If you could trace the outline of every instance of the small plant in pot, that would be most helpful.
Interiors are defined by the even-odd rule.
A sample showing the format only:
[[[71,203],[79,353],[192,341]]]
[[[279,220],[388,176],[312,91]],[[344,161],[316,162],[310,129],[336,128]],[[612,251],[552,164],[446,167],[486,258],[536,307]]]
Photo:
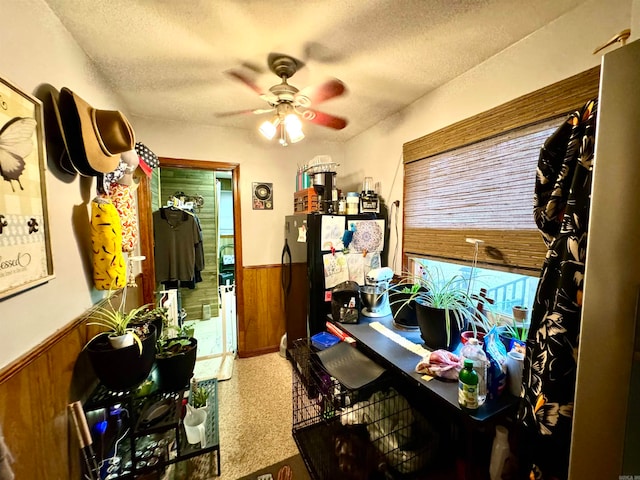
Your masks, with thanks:
[[[487,290],[481,287],[479,296],[473,295],[473,298],[476,302],[476,311],[473,319],[470,319],[468,323],[468,330],[463,331],[461,335],[462,344],[466,344],[470,338],[476,338],[481,345],[484,341],[484,338],[493,326],[488,316],[490,306],[494,304],[494,300],[487,297]]]
[[[124,305],[124,297],[116,308],[113,304],[114,292],[110,291],[104,303],[96,307],[91,313],[91,318],[87,325],[102,327],[108,329],[96,335],[86,344],[85,349],[97,377],[106,388],[116,391],[128,390],[137,386],[145,380],[151,371],[155,356],[156,330],[151,324],[134,328],[130,322],[147,306],[135,308],[126,313],[123,309]]]
[[[423,266],[420,274],[403,275],[403,282],[415,285],[419,285],[411,295],[410,301],[415,301],[417,321],[425,345],[432,350],[441,349],[454,350],[459,342],[460,334],[477,315],[484,315],[476,308],[477,297],[469,294],[467,283],[461,275],[455,275],[447,279],[439,268],[430,269]]]
[[[179,328],[170,326],[164,330],[166,333],[157,341],[156,366],[156,378],[160,389],[166,391],[172,391],[187,387],[193,374],[194,369],[197,356],[197,339],[186,335],[185,328]],[[171,337],[168,336],[168,330],[178,330],[177,336]]]
[[[95,308],[91,314],[92,320],[87,324],[103,327],[107,329],[108,338],[113,348],[117,349],[130,346],[136,343],[141,353],[143,348],[141,339],[139,334],[140,330],[133,327],[132,322],[141,312],[147,309],[147,305],[135,308],[127,312],[122,311],[123,301],[118,308],[113,308],[112,299],[113,295],[111,291],[106,301],[107,306],[100,306]]]
[[[403,283],[402,279],[396,283],[392,283],[389,287],[387,292],[394,322],[398,326],[402,328],[413,329],[419,329],[415,307],[415,295],[420,291],[421,287],[420,283]]]
[[[192,379],[191,386],[190,405],[195,409],[207,408],[208,403],[209,393],[206,387],[198,386],[196,381]]]
[[[168,325],[168,310],[164,307],[159,307],[151,308],[151,304],[147,306],[138,312],[135,318],[132,319],[130,323],[134,328],[144,328],[144,324],[151,324],[155,327],[157,338],[162,337],[163,331]]]
[[[504,345],[507,352],[511,351],[512,343],[518,346],[518,349],[524,353],[525,347],[530,325],[526,318],[518,318],[515,312],[515,306],[514,309],[514,318],[500,323],[497,327],[498,334],[501,341]]]

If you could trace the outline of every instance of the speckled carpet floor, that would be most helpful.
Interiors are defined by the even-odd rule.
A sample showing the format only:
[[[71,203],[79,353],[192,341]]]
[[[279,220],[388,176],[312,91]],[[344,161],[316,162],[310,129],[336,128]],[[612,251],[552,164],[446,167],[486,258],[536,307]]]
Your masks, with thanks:
[[[274,480],[278,480],[278,473],[284,465],[288,465],[291,469],[293,480],[311,480],[301,455],[296,455],[268,467],[259,470],[249,475],[243,477],[239,480],[255,480],[262,475],[271,475]]]
[[[276,353],[234,360],[233,375],[230,379],[218,383],[219,395],[220,448],[221,458],[221,475],[218,480],[236,480],[273,465],[299,453],[291,433],[292,427],[292,374],[290,362]]]

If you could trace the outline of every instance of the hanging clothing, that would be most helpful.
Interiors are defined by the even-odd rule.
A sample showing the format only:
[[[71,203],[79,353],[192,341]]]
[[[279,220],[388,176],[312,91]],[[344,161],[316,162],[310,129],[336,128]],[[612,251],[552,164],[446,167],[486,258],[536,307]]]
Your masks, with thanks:
[[[521,428],[521,478],[527,478],[530,471],[535,479],[567,479],[572,424],[581,315],[582,297],[587,240],[596,120],[597,100],[591,100],[581,109],[572,113],[546,142],[540,152],[534,198],[534,217],[548,248],[533,305],[530,330],[528,335],[523,380],[523,395],[519,417]]]
[[[114,290],[126,287],[126,265],[122,251],[122,229],[118,212],[109,198],[96,198],[92,201],[91,208],[92,213],[91,220],[91,236],[93,260],[93,278],[95,288],[99,290]]]
[[[110,198],[119,215],[122,231],[122,251],[128,253],[133,252],[137,243],[137,214],[131,186],[126,185],[114,182],[110,184]]]
[[[201,224],[198,216],[194,214],[193,216],[196,222],[199,235],[199,241],[195,247],[195,265],[194,286],[190,288],[195,288],[195,283],[201,282],[203,281],[201,273],[204,269],[205,265],[204,251],[203,244],[203,236]]]
[[[155,260],[156,278],[158,282],[176,281],[185,282],[195,282],[196,270],[202,271],[204,267],[203,261],[203,255],[196,255],[197,249],[202,249],[202,237],[198,222],[192,214],[177,208],[163,208],[153,213],[154,236],[155,246]]]

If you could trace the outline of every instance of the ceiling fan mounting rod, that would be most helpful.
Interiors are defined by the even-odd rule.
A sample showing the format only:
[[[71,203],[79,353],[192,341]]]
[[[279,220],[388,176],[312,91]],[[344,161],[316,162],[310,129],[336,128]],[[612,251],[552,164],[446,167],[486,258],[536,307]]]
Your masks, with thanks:
[[[291,78],[296,72],[298,68],[297,62],[291,57],[285,55],[274,58],[270,65],[270,70],[274,73],[285,82],[287,78]]]

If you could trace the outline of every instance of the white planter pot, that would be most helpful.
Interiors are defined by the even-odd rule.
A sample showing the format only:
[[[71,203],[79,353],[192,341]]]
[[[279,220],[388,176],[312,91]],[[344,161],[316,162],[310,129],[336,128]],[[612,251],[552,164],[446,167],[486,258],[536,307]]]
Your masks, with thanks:
[[[132,332],[128,332],[123,335],[115,336],[109,335],[109,341],[112,347],[115,349],[125,348],[134,344],[134,338]]]

